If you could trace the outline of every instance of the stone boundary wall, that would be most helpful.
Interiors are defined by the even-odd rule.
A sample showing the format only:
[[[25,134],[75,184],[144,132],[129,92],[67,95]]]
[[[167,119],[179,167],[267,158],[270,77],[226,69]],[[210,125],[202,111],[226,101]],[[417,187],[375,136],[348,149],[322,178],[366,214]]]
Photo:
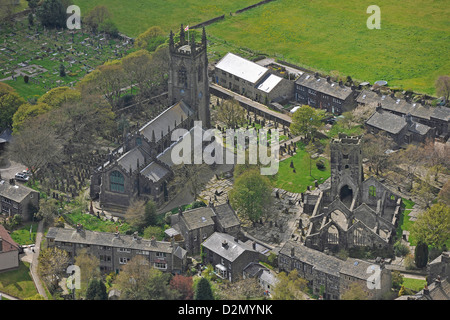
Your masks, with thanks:
[[[224,19],[225,15],[221,15],[221,16],[216,17],[205,21],[195,25],[191,27],[190,28],[194,29],[206,26],[211,24],[217,21],[222,20]]]
[[[274,1],[275,0],[265,0],[261,1],[257,3],[241,9],[238,10],[234,13],[238,14],[251,9],[262,5],[266,3]]]
[[[305,72],[308,73],[314,74],[314,71],[304,68],[288,62],[286,61],[281,60],[277,59],[276,62],[280,64],[286,65],[286,66],[294,68]]]

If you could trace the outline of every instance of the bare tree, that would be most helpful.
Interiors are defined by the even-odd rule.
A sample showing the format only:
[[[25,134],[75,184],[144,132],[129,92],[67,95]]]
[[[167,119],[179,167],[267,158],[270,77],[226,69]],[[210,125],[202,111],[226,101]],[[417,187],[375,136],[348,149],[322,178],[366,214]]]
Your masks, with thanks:
[[[392,140],[381,133],[375,135],[369,134],[364,136],[364,141],[362,151],[364,155],[369,161],[370,165],[374,170],[376,175],[379,176],[383,169],[387,168],[389,164],[389,158],[386,151],[392,148],[394,144]]]
[[[446,75],[444,76],[440,76],[436,81],[435,85],[436,89],[436,93],[440,96],[443,96],[446,104],[448,103],[450,95],[450,76]]]
[[[238,101],[233,99],[231,100],[226,100],[218,107],[217,116],[217,120],[225,124],[229,128],[237,128],[245,122],[245,112],[243,108],[239,105]]]

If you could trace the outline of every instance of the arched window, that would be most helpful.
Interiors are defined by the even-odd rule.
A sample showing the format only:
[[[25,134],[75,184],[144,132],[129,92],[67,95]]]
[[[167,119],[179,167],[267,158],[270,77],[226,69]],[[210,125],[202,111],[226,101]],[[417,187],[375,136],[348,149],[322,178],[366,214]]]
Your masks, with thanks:
[[[124,193],[124,176],[118,171],[113,171],[110,175],[110,189],[111,191]]]
[[[187,72],[185,68],[183,67],[181,67],[178,71],[178,85],[180,86],[187,87]]]
[[[370,186],[369,189],[369,196],[376,197],[376,187],[374,186]]]

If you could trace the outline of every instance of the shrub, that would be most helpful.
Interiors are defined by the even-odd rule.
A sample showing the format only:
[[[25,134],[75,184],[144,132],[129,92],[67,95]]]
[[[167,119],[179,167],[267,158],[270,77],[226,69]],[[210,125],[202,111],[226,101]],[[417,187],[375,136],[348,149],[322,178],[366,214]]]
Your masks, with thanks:
[[[317,170],[318,169],[322,171],[325,170],[325,163],[323,159],[319,159],[316,163]]]
[[[403,257],[409,254],[410,252],[409,247],[403,244],[399,241],[397,241],[394,245],[394,254],[398,257]]]
[[[414,259],[416,267],[420,268],[424,268],[427,265],[428,261],[428,245],[420,241],[417,245],[415,249]]]

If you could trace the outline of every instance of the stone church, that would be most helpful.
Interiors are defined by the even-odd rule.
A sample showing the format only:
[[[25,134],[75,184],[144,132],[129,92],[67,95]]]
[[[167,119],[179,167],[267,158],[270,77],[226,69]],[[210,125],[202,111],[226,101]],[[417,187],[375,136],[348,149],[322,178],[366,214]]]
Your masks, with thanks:
[[[391,246],[401,208],[401,197],[387,187],[381,182],[373,177],[364,180],[361,148],[362,136],[348,136],[340,133],[339,138],[332,140],[330,145],[331,155],[331,185],[324,186],[316,195],[306,195],[306,202],[314,202],[315,204],[311,211],[310,223],[305,240],[306,246],[320,251],[346,249],[357,246],[366,246],[378,248],[383,248]]]
[[[168,183],[173,177],[171,154],[171,150],[176,143],[171,141],[171,134],[173,130],[181,128],[192,130],[194,125],[194,121],[202,121],[202,130],[210,128],[209,93],[207,46],[206,33],[204,28],[200,44],[196,42],[194,37],[186,39],[183,27],[180,28],[180,41],[174,44],[174,34],[170,32],[169,49],[169,65],[168,96],[171,106],[156,117],[141,127],[138,131],[127,134],[123,146],[109,155],[108,161],[96,169],[91,177],[90,199],[98,199],[102,207],[112,210],[123,211],[128,207],[132,199],[138,197],[152,199],[159,205],[168,200]]]

